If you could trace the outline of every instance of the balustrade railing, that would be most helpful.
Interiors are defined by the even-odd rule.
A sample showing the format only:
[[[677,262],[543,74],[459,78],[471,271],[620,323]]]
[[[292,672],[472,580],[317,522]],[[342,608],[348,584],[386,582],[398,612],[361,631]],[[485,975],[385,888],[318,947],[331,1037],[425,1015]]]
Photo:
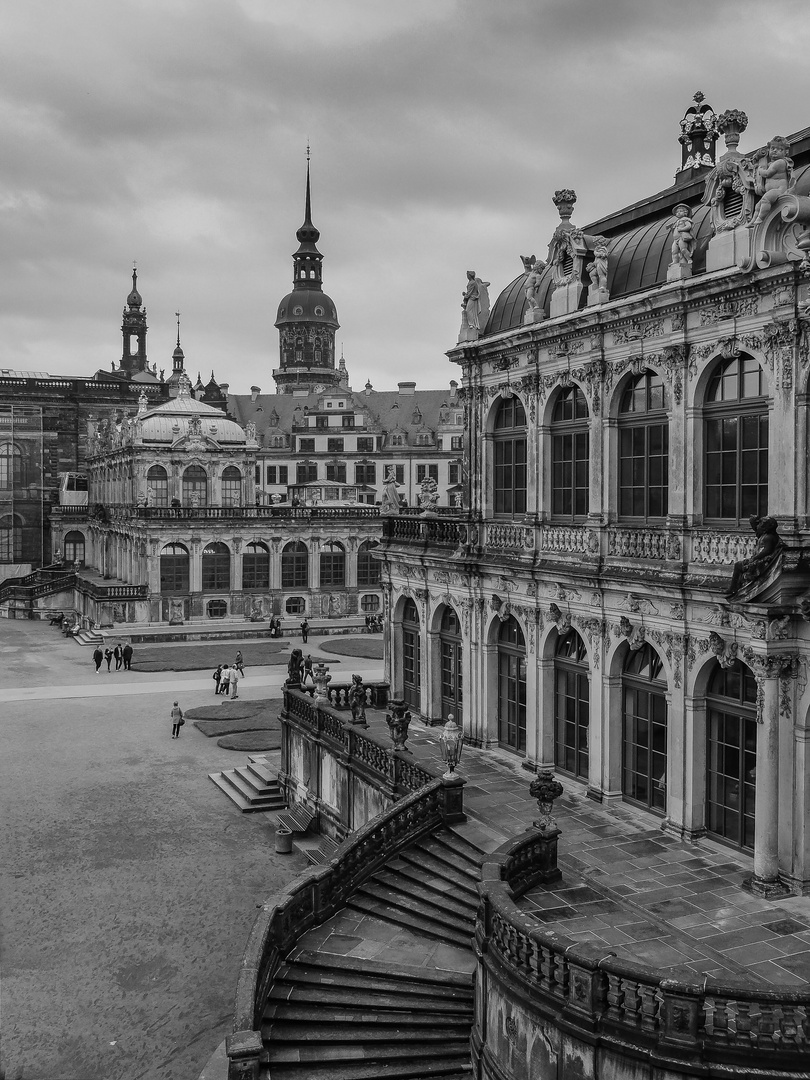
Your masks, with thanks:
[[[598,554],[598,545],[597,534],[591,530],[580,526],[543,526],[540,531],[540,550],[547,552],[557,553]]]
[[[121,504],[104,505],[109,518],[114,521],[145,520],[204,520],[208,521],[253,519],[260,520],[286,520],[317,521],[367,519],[379,519],[379,507],[362,505],[351,507],[332,507],[328,506],[296,507],[280,505],[266,506],[194,507],[176,507],[136,506]]]
[[[485,524],[484,533],[484,544],[489,549],[497,551],[532,551],[534,547],[534,527],[517,524],[493,522]]]
[[[717,1062],[731,1048],[778,1069],[797,1068],[810,1052],[810,989],[796,990],[765,989],[754,976],[750,985],[729,986],[706,977],[692,982],[663,978],[650,968],[605,954],[604,947],[596,949],[532,925],[532,920],[514,901],[521,893],[535,835],[530,831],[482,866],[481,900],[476,925],[476,940],[485,965],[493,957],[508,973],[505,979],[501,973],[501,993],[508,995],[513,985],[519,994],[527,991],[556,1010],[565,1009],[570,1026],[582,1022],[589,1044],[602,1033],[610,1038],[614,1051],[625,1038],[629,1052],[645,1054],[653,1043],[665,1054],[668,1045]],[[478,1045],[486,1040],[478,1033]]]
[[[691,535],[691,561],[711,564],[728,565],[749,558],[753,555],[757,542],[756,536],[750,534],[730,533],[723,533],[711,531],[701,532],[693,531]]]
[[[667,530],[655,529],[642,529],[610,528],[608,532],[608,555],[638,559],[665,560],[679,560],[681,556],[681,544],[677,535]]]
[[[467,542],[467,519],[443,517],[425,517],[409,515],[383,516],[383,537],[390,542],[417,544],[424,546],[449,545],[455,547]]]
[[[40,569],[20,578],[6,580],[0,584],[0,600],[11,599],[33,599],[74,586],[76,582],[76,574],[72,571],[48,571]]]
[[[148,595],[148,584],[133,584],[107,585],[83,579],[79,577],[76,584],[79,592],[98,600],[127,599],[145,599]]]

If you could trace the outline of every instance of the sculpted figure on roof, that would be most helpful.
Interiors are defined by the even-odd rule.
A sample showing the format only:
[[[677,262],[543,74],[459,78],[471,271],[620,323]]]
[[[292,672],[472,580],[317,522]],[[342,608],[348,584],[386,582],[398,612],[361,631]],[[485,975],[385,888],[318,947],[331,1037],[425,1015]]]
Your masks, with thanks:
[[[466,287],[462,295],[462,323],[459,341],[470,340],[476,340],[480,335],[481,330],[486,324],[490,309],[488,289],[490,283],[482,281],[476,274],[474,270],[469,270],[467,274],[467,280]]]
[[[756,194],[761,196],[755,215],[749,223],[748,227],[753,227],[763,221],[771,211],[778,198],[791,192],[795,185],[793,178],[793,162],[788,155],[790,147],[786,139],[781,136],[776,136],[768,142],[767,150],[755,162],[753,181]]]
[[[670,225],[673,235],[671,250],[671,260],[673,264],[679,263],[686,266],[691,266],[693,257],[694,241],[693,225],[690,207],[685,204],[679,204],[674,209]]]
[[[526,282],[525,295],[529,309],[533,311],[539,310],[541,305],[538,296],[542,272],[545,268],[545,264],[542,260],[535,259],[532,264]]]

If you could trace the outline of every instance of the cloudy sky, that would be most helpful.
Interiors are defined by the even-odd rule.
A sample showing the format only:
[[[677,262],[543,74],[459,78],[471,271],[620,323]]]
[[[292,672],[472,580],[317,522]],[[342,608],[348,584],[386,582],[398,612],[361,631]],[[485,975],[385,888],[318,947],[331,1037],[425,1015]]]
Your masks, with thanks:
[[[806,71],[810,40],[807,0],[301,0],[28,0],[4,5],[0,63],[0,367],[84,376],[121,358],[120,317],[134,258],[149,316],[148,358],[170,371],[178,307],[188,368],[229,382],[233,391],[274,390],[270,371],[278,364],[276,305],[289,289],[296,228],[302,223],[307,139],[312,145],[313,218],[321,233],[326,290],[336,302],[351,382],[387,390],[406,377],[426,389],[459,376],[443,353],[456,342],[466,269],[492,282],[492,299],[520,270],[519,254],[544,254],[558,218],[550,197],[559,186],[575,187],[579,198],[573,221],[582,225],[669,185],[680,159],[678,123],[697,88],[717,110],[742,108],[751,122],[739,149],[753,149],[775,133],[790,134],[810,124]]]

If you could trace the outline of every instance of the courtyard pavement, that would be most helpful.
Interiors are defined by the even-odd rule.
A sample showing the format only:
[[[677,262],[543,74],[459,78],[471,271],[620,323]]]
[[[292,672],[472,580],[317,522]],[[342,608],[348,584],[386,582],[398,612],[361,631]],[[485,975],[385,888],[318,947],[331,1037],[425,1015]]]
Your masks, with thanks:
[[[261,904],[305,867],[303,856],[274,854],[274,814],[242,815],[208,779],[208,773],[246,763],[246,754],[223,750],[187,722],[178,741],[171,741],[169,709],[176,697],[184,709],[215,702],[211,672],[114,672],[95,675],[91,652],[42,622],[0,620],[0,906],[2,997],[0,1064],[7,1080],[195,1080],[229,1029],[240,963],[249,932]],[[278,696],[286,667],[248,667],[239,695],[244,699]],[[344,668],[379,678],[381,664],[345,658]],[[239,643],[226,642],[226,655],[232,655]],[[320,655],[312,637],[306,650]]]

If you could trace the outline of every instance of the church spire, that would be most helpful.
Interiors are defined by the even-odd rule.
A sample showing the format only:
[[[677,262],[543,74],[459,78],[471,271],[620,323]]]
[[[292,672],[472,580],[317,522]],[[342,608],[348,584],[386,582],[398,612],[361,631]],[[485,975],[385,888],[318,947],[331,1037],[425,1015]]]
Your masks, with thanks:
[[[305,221],[296,233],[300,248],[294,255],[294,289],[320,290],[322,286],[322,272],[321,265],[323,257],[316,246],[320,236],[319,230],[312,224],[311,201],[310,149],[308,144],[307,149],[307,164],[305,206]]]
[[[123,347],[120,367],[122,374],[129,378],[136,374],[147,370],[146,341],[147,324],[146,319],[146,310],[137,286],[137,268],[133,263],[132,278],[132,288],[127,297],[126,306],[123,311],[123,321],[122,325]]]

